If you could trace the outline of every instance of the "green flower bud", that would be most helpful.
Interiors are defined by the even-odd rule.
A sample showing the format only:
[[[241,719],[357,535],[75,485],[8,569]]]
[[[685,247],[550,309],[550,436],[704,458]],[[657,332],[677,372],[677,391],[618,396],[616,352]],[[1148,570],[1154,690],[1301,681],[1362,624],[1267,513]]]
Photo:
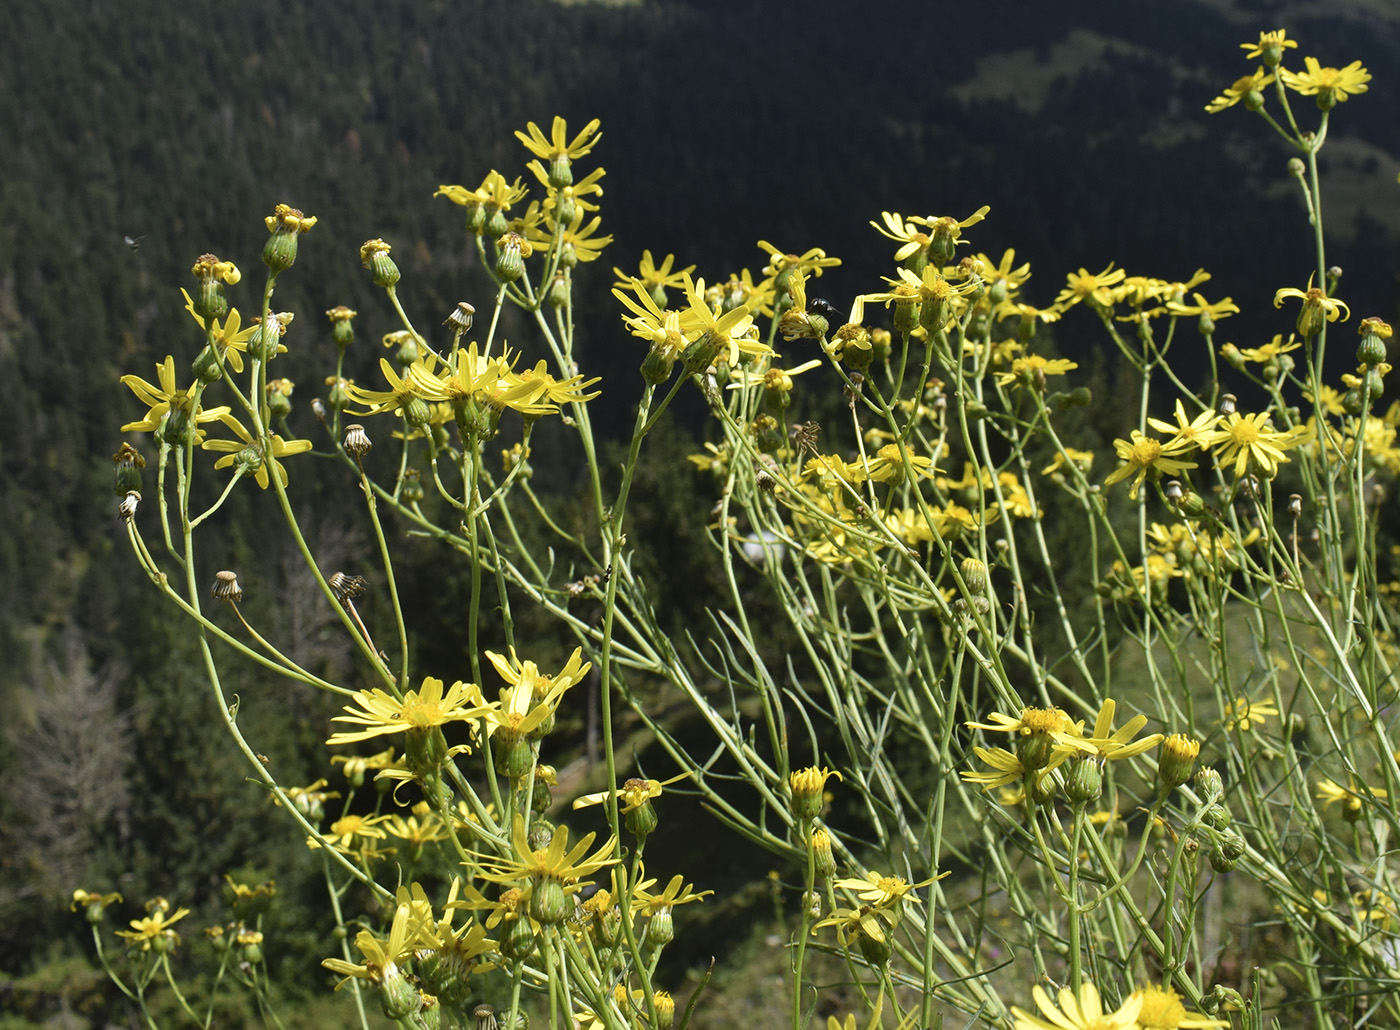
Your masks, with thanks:
[[[541,924],[552,925],[562,922],[570,912],[572,908],[561,881],[551,877],[539,877],[534,880],[529,903],[529,914]]]
[[[509,928],[500,945],[502,956],[518,961],[522,961],[530,956],[536,949],[536,940],[529,919],[521,918],[512,921],[508,924]]]
[[[1097,800],[1102,795],[1102,773],[1097,760],[1086,758],[1072,760],[1065,778],[1065,797],[1073,805],[1080,806]]]
[[[381,1008],[387,1018],[397,1021],[408,1017],[418,1010],[420,1003],[419,993],[414,986],[405,979],[402,973],[392,961],[383,969],[379,989]]]

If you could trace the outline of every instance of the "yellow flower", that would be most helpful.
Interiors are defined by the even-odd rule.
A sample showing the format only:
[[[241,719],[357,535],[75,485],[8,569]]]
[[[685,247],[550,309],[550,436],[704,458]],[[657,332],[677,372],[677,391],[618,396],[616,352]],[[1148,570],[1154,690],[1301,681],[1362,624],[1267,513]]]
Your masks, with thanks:
[[[143,419],[120,426],[122,432],[156,432],[172,417],[191,418],[196,425],[220,419],[228,415],[232,409],[226,406],[209,409],[195,406],[193,386],[183,390],[177,389],[173,356],[167,355],[164,361],[156,366],[158,384],[153,384],[135,375],[123,375],[120,381],[129,387],[141,402],[147,404],[149,409]],[[195,442],[203,438],[203,431],[195,428]]]
[[[892,875],[887,876],[875,871],[871,871],[858,878],[845,878],[835,881],[834,886],[854,891],[863,902],[879,907],[888,907],[904,900],[912,891],[927,886],[941,877],[936,877],[916,883],[909,883],[901,877]],[[910,899],[916,903],[922,900],[915,894]],[[951,875],[945,872],[943,876]]]
[[[633,286],[634,283],[640,283],[646,292],[654,297],[656,289],[677,288],[682,286],[684,276],[694,271],[696,266],[692,265],[678,271],[671,271],[676,255],[668,253],[659,268],[655,265],[651,250],[644,250],[640,262],[638,275],[634,277],[623,272],[620,268],[614,267],[613,272],[619,277],[613,286],[625,289]]]
[[[975,258],[981,265],[981,274],[989,289],[1001,282],[1005,284],[1008,294],[1012,293],[1028,280],[1031,274],[1029,261],[1013,268],[1015,257],[1015,249],[1006,249],[1000,261],[994,264],[986,254],[978,253]]]
[[[1371,77],[1358,59],[1344,68],[1322,67],[1316,58],[1308,56],[1303,59],[1307,70],[1296,74],[1280,67],[1279,76],[1285,86],[1303,95],[1316,95],[1318,107],[1328,110],[1337,103],[1346,101],[1349,95],[1366,92]]]
[[[618,799],[621,804],[620,813],[625,815],[642,806],[663,793],[663,788],[687,778],[691,773],[685,772],[664,781],[658,781],[650,779],[629,778],[618,791]],[[609,795],[608,790],[578,797],[571,806],[575,810],[603,803]]]
[[[1082,301],[1089,301],[1098,306],[1106,308],[1112,305],[1112,295],[1109,288],[1125,279],[1126,273],[1123,269],[1114,269],[1111,262],[1103,271],[1097,274],[1092,274],[1082,267],[1075,273],[1068,274],[1066,287],[1057,295],[1055,304],[1062,311]]]
[[[1187,420],[1182,400],[1176,399],[1174,411],[1175,424],[1154,418],[1148,418],[1148,425],[1162,433],[1173,434],[1173,439],[1169,442],[1169,446],[1179,444],[1184,448],[1195,448],[1209,446],[1212,432],[1222,417],[1208,408],[1191,420]]]
[[[529,242],[542,251],[547,250],[553,241],[557,230],[561,250],[566,256],[571,253],[580,262],[590,262],[597,259],[605,247],[613,241],[612,235],[594,237],[601,223],[601,218],[596,216],[585,225],[583,221],[588,212],[580,206],[567,226],[557,227],[551,218],[546,218],[542,226],[529,229],[526,235]]]
[[[157,903],[152,906],[148,905],[149,913],[145,918],[130,921],[131,930],[118,930],[116,934],[127,939],[128,945],[144,951],[155,949],[162,952],[173,949],[179,942],[178,932],[169,927],[189,914],[189,908],[181,907],[167,917],[168,904],[157,898]]]
[[[1293,288],[1281,288],[1275,293],[1274,306],[1280,308],[1284,298],[1296,297],[1302,300],[1303,306],[1298,317],[1297,329],[1304,336],[1316,335],[1323,327],[1323,318],[1328,322],[1335,322],[1340,317],[1344,322],[1350,315],[1348,306],[1343,302],[1328,297],[1321,288],[1311,286],[1311,276],[1306,291]]]
[[[688,308],[680,314],[681,329],[688,334],[694,332],[694,340],[708,333],[719,350],[719,357],[727,359],[730,365],[738,366],[740,354],[763,355],[772,353],[770,347],[750,338],[747,334],[754,321],[747,308],[742,306],[717,314],[706,301],[704,279],[692,280],[688,274],[681,280]]]
[[[1130,491],[1130,497],[1136,498],[1140,486],[1149,474],[1155,479],[1162,474],[1173,476],[1180,474],[1183,470],[1196,467],[1196,463],[1182,460],[1172,456],[1186,451],[1186,446],[1173,439],[1165,444],[1138,431],[1132,430],[1129,441],[1115,440],[1113,445],[1120,459],[1125,463],[1104,480],[1104,486],[1109,486],[1135,475]]]
[[[1058,472],[1072,462],[1082,472],[1086,474],[1091,469],[1094,458],[1094,452],[1065,447],[1062,451],[1056,453],[1050,465],[1041,470],[1041,475],[1048,475]]]
[[[1010,751],[1000,747],[989,749],[974,745],[973,752],[983,762],[992,768],[988,771],[965,771],[960,773],[961,778],[966,782],[977,784],[986,790],[1012,785],[1020,785],[1026,777],[1027,771],[1018,757]],[[1057,754],[1058,760],[1042,771],[1048,771],[1056,765],[1062,764],[1070,752],[1064,751]]]
[[[322,960],[322,966],[345,977],[337,985],[337,990],[351,979],[363,979],[375,984],[398,981],[402,976],[398,967],[412,958],[417,941],[418,922],[415,918],[412,904],[402,903],[397,906],[388,939],[383,942],[367,930],[362,930],[356,935],[355,944],[365,961],[357,965],[335,958]]]
[[[353,696],[359,708],[347,706],[343,709],[348,714],[337,716],[332,720],[360,725],[365,729],[335,733],[326,743],[331,746],[357,742],[384,735],[413,730],[426,730],[455,721],[471,722],[490,711],[479,686],[458,681],[444,692],[444,680],[427,676],[418,690],[409,690],[401,702],[381,689],[356,692]]]
[[[556,924],[568,915],[567,895],[581,889],[580,880],[619,861],[615,856],[617,839],[611,838],[591,855],[587,853],[597,835],[588,833],[570,850],[568,826],[560,826],[553,832],[548,847],[536,850],[532,848],[526,833],[523,817],[518,814],[514,818],[511,838],[514,854],[507,858],[480,854],[480,878],[503,885],[527,885],[529,916],[543,924]]]
[[[1141,1004],[1136,1021],[1141,1030],[1207,1030],[1205,1028],[1230,1027],[1229,1021],[1213,1019],[1187,1011],[1175,990],[1164,985],[1149,984],[1134,991],[1134,997],[1140,998]]]
[[[1378,799],[1387,797],[1387,791],[1383,788],[1375,788],[1363,783],[1356,787],[1347,788],[1329,779],[1319,779],[1316,785],[1317,789],[1316,798],[1324,802],[1323,806],[1325,810],[1338,803],[1342,803],[1346,811],[1346,815],[1353,820],[1361,811],[1364,798],[1374,798]]]
[[[1033,997],[1044,1018],[1037,1017],[1017,1007],[1012,1008],[1016,1030],[1127,1030],[1135,1026],[1144,1000],[1139,994],[1132,994],[1117,1011],[1110,1013],[1104,1011],[1099,993],[1091,983],[1083,982],[1077,995],[1067,987],[1058,990],[1058,1009],[1044,988],[1038,985],[1033,988]]]
[[[794,268],[809,272],[814,277],[821,277],[825,268],[839,266],[842,259],[827,256],[822,248],[810,248],[802,254],[784,253],[767,241],[761,240],[756,245],[770,255],[769,263],[763,270],[766,275],[777,277],[781,272]]]
[[[1202,446],[1215,446],[1214,456],[1218,467],[1225,468],[1233,462],[1235,479],[1240,479],[1251,465],[1256,468],[1266,477],[1272,477],[1280,463],[1285,463],[1289,460],[1283,452],[1304,442],[1303,434],[1296,432],[1278,432],[1273,430],[1269,413],[1243,414],[1236,412],[1223,419]]]
[[[367,816],[352,814],[335,821],[323,835],[326,841],[335,849],[341,851],[352,851],[362,842],[385,839],[385,831],[378,825],[390,819],[389,815]],[[307,840],[308,847],[315,848],[322,846],[316,838],[312,837]]]
[[[1261,31],[1258,42],[1239,44],[1240,48],[1247,50],[1246,59],[1262,58],[1271,67],[1276,66],[1281,58],[1282,50],[1286,48],[1297,48],[1297,41],[1286,39],[1286,29],[1269,32]]]
[[[270,484],[268,465],[272,466],[282,487],[288,485],[288,476],[279,459],[310,451],[314,447],[310,440],[285,441],[278,433],[269,435],[267,450],[230,414],[221,420],[239,436],[239,441],[210,439],[200,444],[205,451],[228,452],[214,463],[216,470],[227,467],[246,468],[257,462],[253,471],[254,479],[261,488],[267,489]]]
[[[1031,385],[1043,382],[1044,377],[1052,375],[1062,375],[1079,367],[1075,362],[1064,359],[1048,359],[1040,355],[1028,355],[1013,360],[1009,371],[996,373],[997,384],[1002,386],[1019,385]]]
[[[1102,704],[1091,735],[1086,742],[1093,746],[1099,759],[1109,761],[1127,758],[1140,754],[1159,744],[1164,739],[1161,733],[1151,734],[1136,741],[1132,739],[1147,723],[1147,717],[1140,713],[1115,732],[1111,729],[1117,703],[1109,697]]]
[[[204,319],[194,311],[194,303],[188,292],[182,289],[187,310],[212,341],[221,359],[238,374],[243,372],[242,353],[246,351],[249,340],[259,331],[259,326],[255,321],[245,329],[241,328],[241,315],[235,307],[230,309],[222,326],[218,319],[211,319],[207,326]],[[286,346],[278,343],[278,353],[285,353]]]
[[[1237,348],[1237,353],[1248,362],[1265,363],[1280,355],[1301,348],[1302,342],[1296,340],[1294,334],[1290,334],[1288,341],[1284,342],[1281,334],[1276,334],[1269,343],[1257,348]]]
[[[555,115],[552,124],[550,137],[546,137],[534,121],[527,122],[528,135],[516,129],[514,134],[529,151],[544,160],[553,161],[560,159],[571,160],[587,155],[601,138],[599,118],[592,119],[571,141],[567,140],[567,124],[564,118]]]
[[[1227,730],[1246,732],[1254,725],[1263,725],[1267,717],[1280,715],[1279,711],[1272,701],[1252,701],[1243,695],[1226,705],[1223,721]]]
[[[1205,316],[1214,321],[1241,311],[1233,302],[1231,297],[1227,297],[1220,301],[1210,303],[1199,293],[1192,293],[1195,305],[1186,305],[1174,300],[1168,301],[1166,307],[1168,312],[1177,316]]]
[[[920,224],[921,220],[910,219],[907,223],[900,214],[892,212],[882,212],[881,216],[884,223],[884,227],[872,220],[869,224],[883,235],[902,244],[894,254],[894,261],[903,261],[916,253],[927,252],[931,239]]]
[[[653,884],[656,880],[641,880],[634,886],[633,895],[637,910],[647,916],[651,917],[677,906],[699,901],[706,897],[714,894],[714,890],[694,891],[694,884],[685,884],[681,875],[674,875],[660,894],[656,894],[646,889],[649,884]]]
[[[1263,87],[1274,81],[1274,76],[1261,67],[1252,74],[1238,79],[1220,95],[1205,106],[1205,111],[1209,113],[1218,113],[1225,110],[1248,97],[1250,93],[1260,93]]]

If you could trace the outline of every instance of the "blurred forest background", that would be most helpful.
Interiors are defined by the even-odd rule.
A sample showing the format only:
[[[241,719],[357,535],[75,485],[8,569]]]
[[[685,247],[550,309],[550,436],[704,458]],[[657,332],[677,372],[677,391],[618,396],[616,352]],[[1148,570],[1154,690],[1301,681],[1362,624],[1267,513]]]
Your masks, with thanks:
[[[320,218],[279,290],[277,307],[298,312],[281,372],[298,383],[292,426],[312,433],[307,405],[334,366],[323,310],[341,303],[361,311],[349,374],[371,384],[393,314],[358,263],[357,245],[374,236],[393,243],[406,308],[426,326],[466,299],[485,310],[490,296],[457,207],[431,194],[443,182],[475,186],[490,169],[522,175],[527,154],[510,133],[531,121],[602,119],[603,230],[616,238],[599,263],[578,269],[578,354],[607,391],[592,407],[596,425],[614,436],[629,424],[642,350],[621,328],[609,289],[613,264],[633,271],[644,247],[712,279],[764,264],[759,238],[796,252],[816,245],[845,260],[818,289],[841,309],[891,271],[893,245],[866,224],[883,210],[962,217],[990,204],[973,247],[997,258],[1009,246],[1036,272],[1027,295],[1048,305],[1069,271],[1117,263],[1132,272],[1182,280],[1202,265],[1215,275],[1203,292],[1241,305],[1216,338],[1256,347],[1280,330],[1272,292],[1306,284],[1310,235],[1283,147],[1242,108],[1211,117],[1202,106],[1252,66],[1237,45],[1281,26],[1326,65],[1361,60],[1374,76],[1369,93],[1336,110],[1323,166],[1333,258],[1345,271],[1339,293],[1357,313],[1397,320],[1400,259],[1400,11],[1393,2],[1006,2],[991,9],[939,3],[467,0],[242,0],[59,0],[10,8],[0,53],[0,380],[6,392],[0,453],[0,868],[0,1013],[22,1025],[100,993],[82,920],[66,911],[73,887],[124,892],[131,912],[157,892],[216,920],[222,873],[283,885],[277,953],[287,985],[318,989],[325,945],[317,882],[300,839],[251,786],[207,709],[210,702],[188,633],[144,583],[125,543],[111,484],[119,425],[142,414],[118,376],[150,371],[169,352],[183,370],[197,345],[179,294],[195,257],[210,250],[245,270],[233,304],[255,308],[265,214],[284,201]],[[241,490],[221,553],[201,560],[282,588],[248,599],[255,616],[282,625],[306,668],[353,678],[349,649],[297,566]],[[685,407],[650,446],[631,540],[643,553],[699,532],[712,501],[711,486],[682,457],[697,449],[698,409]],[[244,698],[244,729],[291,784],[320,776],[332,702],[246,673],[227,687]],[[450,614],[461,587],[436,578],[434,551],[410,545],[404,577],[421,603],[419,652],[448,679],[460,658]],[[327,568],[351,564],[363,541],[339,517],[341,484],[309,467],[292,482]],[[680,627],[706,600],[702,556],[673,548],[656,597]],[[1057,328],[1054,345],[1110,391],[1105,342],[1087,317]],[[537,454],[537,488],[567,497],[576,486],[567,456]],[[717,945],[701,934],[681,961],[704,961]]]

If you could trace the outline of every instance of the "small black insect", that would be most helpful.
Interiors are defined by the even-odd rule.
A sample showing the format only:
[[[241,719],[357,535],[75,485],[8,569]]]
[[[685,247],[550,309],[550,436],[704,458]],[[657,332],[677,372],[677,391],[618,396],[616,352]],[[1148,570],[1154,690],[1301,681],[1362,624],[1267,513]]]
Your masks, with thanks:
[[[811,313],[825,318],[832,326],[844,323],[845,316],[828,301],[821,298],[813,298],[808,301],[807,310]]]
[[[146,237],[142,235],[134,237],[126,234],[123,238],[126,245],[133,251],[138,250]]]

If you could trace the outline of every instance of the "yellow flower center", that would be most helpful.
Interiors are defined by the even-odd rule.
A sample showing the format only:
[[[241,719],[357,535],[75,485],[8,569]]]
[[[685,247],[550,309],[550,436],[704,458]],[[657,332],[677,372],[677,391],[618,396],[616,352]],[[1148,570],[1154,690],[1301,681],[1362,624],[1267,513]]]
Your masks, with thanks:
[[[1142,467],[1149,466],[1159,458],[1161,454],[1162,446],[1160,442],[1149,438],[1141,438],[1132,445],[1129,460],[1132,464]]]
[[[1041,709],[1028,707],[1022,710],[1020,722],[1022,734],[1047,733],[1061,731],[1064,727],[1064,715],[1056,709]]]
[[[1259,439],[1260,435],[1259,428],[1251,420],[1242,420],[1229,427],[1230,440],[1239,447],[1252,447]]]
[[[1149,986],[1141,990],[1142,1004],[1137,1021],[1139,1025],[1150,1030],[1177,1030],[1187,1017],[1187,1013],[1177,994],[1172,990]]]

